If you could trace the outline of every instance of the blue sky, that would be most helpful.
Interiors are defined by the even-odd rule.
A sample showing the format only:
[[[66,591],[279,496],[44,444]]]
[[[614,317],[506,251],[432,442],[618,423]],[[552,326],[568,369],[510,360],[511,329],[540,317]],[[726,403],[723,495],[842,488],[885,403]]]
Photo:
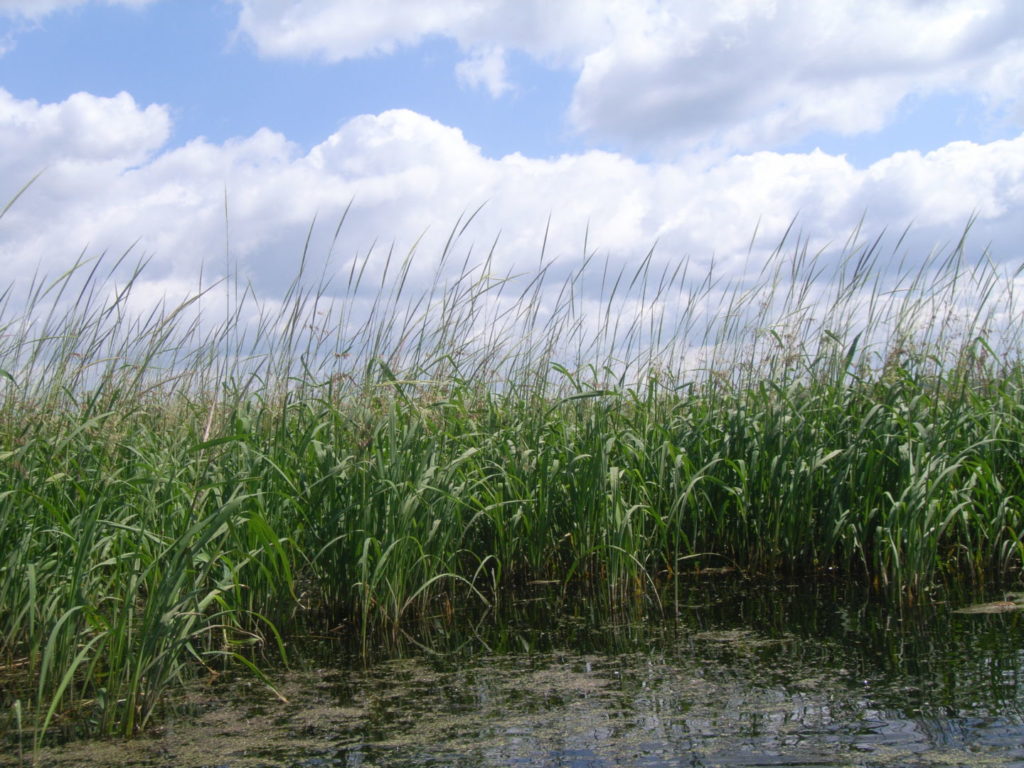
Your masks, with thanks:
[[[470,140],[494,158],[514,152],[542,157],[583,150],[584,142],[567,128],[562,117],[576,78],[570,70],[544,67],[521,53],[510,57],[509,75],[518,84],[515,94],[494,100],[484,90],[462,87],[452,73],[463,55],[454,41],[437,35],[393,53],[333,63],[295,59],[264,59],[243,35],[236,34],[237,10],[224,3],[192,0],[163,1],[140,8],[98,4],[79,6],[29,22],[9,17],[3,20],[4,36],[15,45],[1,61],[2,85],[15,96],[56,103],[79,91],[110,97],[127,90],[139,102],[169,105],[175,126],[167,147],[177,146],[200,135],[218,143],[267,126],[307,149],[320,142],[346,120],[360,114],[407,108],[461,129]]]
[[[517,151],[530,157],[548,157],[595,148],[617,151],[625,148],[613,139],[589,141],[566,124],[565,113],[577,74],[568,66],[547,66],[520,52],[513,52],[506,66],[516,91],[496,100],[483,89],[464,87],[452,73],[465,55],[455,40],[437,34],[391,53],[335,62],[261,57],[252,42],[238,32],[238,10],[231,4],[196,0],[162,1],[139,7],[94,3],[73,7],[36,19],[12,16],[0,19],[2,34],[12,48],[1,61],[3,86],[15,96],[56,103],[79,91],[108,96],[127,90],[140,103],[160,103],[170,107],[175,127],[166,147],[172,148],[200,135],[217,142],[250,134],[263,126],[278,131],[308,150],[353,116],[404,107],[461,129],[467,139],[493,158]],[[821,131],[763,148],[803,152],[819,147],[863,167],[900,150],[930,151],[955,140],[986,141],[1017,136],[1022,124],[986,107],[977,94],[952,92],[907,95],[882,128],[849,135],[836,131]],[[649,155],[641,149],[632,148],[639,157]]]
[[[349,259],[382,241],[436,248],[460,213],[487,204],[468,237],[489,244],[500,231],[502,265],[534,264],[550,216],[549,253],[578,255],[584,235],[614,263],[629,264],[658,241],[658,259],[688,258],[738,272],[764,256],[795,216],[813,244],[840,243],[862,219],[867,229],[898,231],[912,223],[920,252],[955,239],[972,215],[978,244],[1009,265],[1020,261],[1024,229],[1024,6],[1015,0],[803,0],[704,2],[693,0],[492,0],[439,2],[327,0],[0,0],[0,197],[7,201],[36,171],[44,172],[0,225],[0,255],[15,275],[61,268],[82,253],[135,247],[152,259],[156,287],[186,284],[223,255],[225,194],[235,257],[269,291],[292,264],[313,218],[329,220],[354,201],[342,248]],[[746,254],[755,226],[763,242]]]

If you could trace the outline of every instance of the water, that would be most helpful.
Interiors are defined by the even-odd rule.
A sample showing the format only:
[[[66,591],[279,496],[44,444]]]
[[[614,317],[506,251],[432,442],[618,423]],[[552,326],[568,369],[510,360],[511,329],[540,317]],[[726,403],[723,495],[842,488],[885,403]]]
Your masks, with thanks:
[[[365,668],[340,661],[324,646],[308,657],[306,667],[276,677],[286,704],[252,680],[216,681],[190,691],[191,716],[169,717],[154,733],[130,743],[92,742],[47,751],[41,762],[46,765],[223,768],[353,766],[504,766],[586,768],[633,766],[1024,766],[1024,618],[1020,612],[955,614],[970,599],[951,595],[918,609],[896,609],[865,592],[828,585],[760,585],[710,580],[694,583],[678,597],[678,617],[670,621],[626,621],[584,614],[552,626],[551,605],[540,601],[520,606],[501,629],[482,625],[475,632],[431,637],[440,655],[407,649],[407,657],[380,661]]]

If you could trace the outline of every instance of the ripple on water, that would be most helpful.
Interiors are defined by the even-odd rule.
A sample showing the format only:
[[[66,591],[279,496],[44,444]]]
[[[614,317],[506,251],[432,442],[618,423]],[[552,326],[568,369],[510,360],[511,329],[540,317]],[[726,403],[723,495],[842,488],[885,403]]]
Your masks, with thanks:
[[[744,584],[733,594],[692,603],[674,623],[624,627],[614,638],[595,625],[592,638],[575,626],[571,635],[548,632],[549,646],[518,654],[488,653],[397,659],[362,668],[329,668],[320,656],[317,667],[279,675],[285,704],[251,681],[226,682],[202,689],[199,714],[165,722],[158,731],[132,742],[86,742],[44,752],[39,764],[91,768],[126,765],[157,768],[324,766],[539,766],[600,767],[609,766],[975,766],[1024,764],[1024,693],[1018,683],[1024,664],[1024,628],[1017,613],[960,615],[950,605],[897,614],[867,597],[756,589]],[[0,758],[0,766],[16,765],[12,758]]]

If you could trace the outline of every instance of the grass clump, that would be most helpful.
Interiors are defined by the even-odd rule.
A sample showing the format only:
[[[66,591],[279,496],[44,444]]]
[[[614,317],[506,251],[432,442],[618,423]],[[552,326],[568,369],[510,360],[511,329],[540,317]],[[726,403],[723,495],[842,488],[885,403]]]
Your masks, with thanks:
[[[41,738],[55,724],[72,721],[94,732],[130,734],[146,725],[166,691],[184,678],[234,662],[256,670],[261,653],[281,656],[296,627],[345,632],[366,648],[395,636],[418,618],[450,619],[467,601],[497,607],[541,581],[612,604],[667,596],[681,575],[700,565],[730,565],[750,574],[809,574],[827,570],[869,581],[896,600],[915,600],[942,578],[991,579],[1018,573],[1024,556],[1024,376],[1013,281],[986,258],[968,265],[962,243],[911,271],[880,264],[880,243],[849,243],[827,271],[829,257],[783,241],[757,280],[724,285],[711,274],[694,281],[685,262],[656,274],[652,253],[633,272],[612,274],[591,255],[552,289],[547,268],[529,277],[494,276],[491,257],[443,282],[459,240],[453,231],[432,288],[419,296],[409,288],[412,259],[353,262],[337,296],[327,279],[307,286],[303,268],[279,305],[263,304],[248,286],[203,288],[176,305],[139,311],[131,299],[145,269],[85,260],[55,280],[35,280],[18,307],[13,287],[3,296],[0,317],[0,698],[11,722]]]

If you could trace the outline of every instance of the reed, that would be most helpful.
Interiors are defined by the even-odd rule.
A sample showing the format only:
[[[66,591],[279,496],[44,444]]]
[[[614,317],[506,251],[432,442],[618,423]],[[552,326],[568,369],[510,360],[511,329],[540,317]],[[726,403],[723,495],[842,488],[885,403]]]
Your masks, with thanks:
[[[147,724],[165,693],[182,679],[235,663],[256,671],[263,655],[280,658],[298,627],[344,632],[369,649],[424,620],[450,620],[467,602],[496,609],[539,582],[556,582],[564,601],[581,594],[610,604],[670,600],[680,576],[699,567],[730,565],[750,575],[836,573],[870,581],[892,600],[921,600],[939,579],[1015,577],[1024,559],[1024,371],[1015,281],[985,256],[969,263],[964,240],[910,271],[882,252],[882,241],[851,240],[840,253],[809,253],[805,242],[787,235],[757,279],[727,285],[712,274],[693,278],[685,261],[657,270],[653,252],[629,272],[614,273],[593,255],[553,283],[553,262],[531,276],[495,275],[492,254],[455,269],[465,222],[460,222],[438,260],[436,287],[418,294],[409,286],[412,256],[367,258],[340,270],[341,286],[321,276],[309,283],[305,253],[296,278],[279,303],[264,302],[245,284],[202,285],[185,301],[139,311],[132,298],[147,265],[82,259],[68,273],[8,289],[0,300],[0,692],[10,729],[29,731],[37,743],[62,722],[94,732],[131,734]]]

